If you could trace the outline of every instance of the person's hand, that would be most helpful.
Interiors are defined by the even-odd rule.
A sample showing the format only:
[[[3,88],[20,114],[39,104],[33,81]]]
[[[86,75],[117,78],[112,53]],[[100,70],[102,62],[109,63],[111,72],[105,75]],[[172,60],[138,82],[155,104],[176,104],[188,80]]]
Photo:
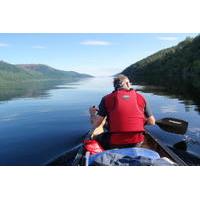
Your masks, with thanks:
[[[92,116],[96,115],[97,111],[96,107],[94,106],[93,106],[89,108],[89,112],[91,116]]]

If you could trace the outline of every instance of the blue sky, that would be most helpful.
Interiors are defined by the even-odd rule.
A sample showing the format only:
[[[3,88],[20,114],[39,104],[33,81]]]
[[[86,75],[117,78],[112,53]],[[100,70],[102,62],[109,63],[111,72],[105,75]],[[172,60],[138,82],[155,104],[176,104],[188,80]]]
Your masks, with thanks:
[[[0,34],[0,60],[15,64],[27,64],[36,63],[46,64],[55,68],[65,70],[71,70],[79,72],[88,73],[97,76],[113,75],[121,71],[125,68],[139,60],[154,53],[159,50],[175,45],[189,36],[193,37],[197,35],[196,33],[192,33],[182,34],[178,33],[156,34],[152,33],[134,34],[119,34],[115,33],[111,34],[84,34],[78,33],[80,34]]]

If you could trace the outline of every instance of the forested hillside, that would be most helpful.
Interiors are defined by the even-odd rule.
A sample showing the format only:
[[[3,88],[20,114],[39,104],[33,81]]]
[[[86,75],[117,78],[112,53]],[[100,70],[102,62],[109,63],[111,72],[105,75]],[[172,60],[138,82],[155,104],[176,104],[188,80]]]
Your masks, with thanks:
[[[33,64],[27,65],[29,64],[17,65],[9,64],[9,63],[2,61],[0,61],[0,83],[10,82],[25,81],[52,80],[62,80],[60,79],[67,80],[71,80],[83,78],[87,78],[91,77],[90,75],[77,73],[77,72],[70,71],[66,71],[58,70],[48,66],[40,64]]]
[[[191,89],[196,89],[200,92],[200,36],[198,36],[193,39],[191,38],[187,38],[176,46],[166,49],[160,51],[144,59],[133,64],[124,70],[122,73],[128,76],[131,80],[135,80],[141,82],[145,82],[153,84],[157,84],[169,86],[173,85],[175,87],[184,84],[190,85]]]

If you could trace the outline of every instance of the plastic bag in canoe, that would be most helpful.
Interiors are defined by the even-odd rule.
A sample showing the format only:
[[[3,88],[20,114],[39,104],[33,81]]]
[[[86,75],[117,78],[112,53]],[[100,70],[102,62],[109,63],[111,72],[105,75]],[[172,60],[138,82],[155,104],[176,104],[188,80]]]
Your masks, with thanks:
[[[126,148],[120,149],[108,150],[98,154],[90,156],[89,161],[89,165],[94,165],[94,163],[96,163],[95,165],[103,165],[105,166],[110,165],[151,165],[151,161],[155,160],[160,158],[159,154],[156,152],[155,151],[143,148],[139,148],[135,147],[136,148]],[[123,159],[125,159],[125,162],[121,163],[121,161],[119,161]],[[129,160],[132,162],[128,163],[128,161]]]
[[[84,146],[87,152],[88,150],[90,153],[90,154],[94,155],[92,154],[100,153],[104,151],[103,147],[95,140],[85,140],[84,142]]]

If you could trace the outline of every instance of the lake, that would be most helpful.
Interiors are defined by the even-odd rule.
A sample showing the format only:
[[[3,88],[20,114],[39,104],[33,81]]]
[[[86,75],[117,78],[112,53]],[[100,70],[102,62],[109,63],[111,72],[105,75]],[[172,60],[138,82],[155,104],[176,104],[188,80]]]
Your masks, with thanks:
[[[0,165],[43,165],[50,160],[67,151],[79,144],[83,135],[90,129],[88,107],[92,105],[98,105],[103,96],[112,91],[112,77],[101,77],[97,78],[85,79],[80,81],[68,83],[64,81],[24,83],[19,85],[15,85],[0,87]],[[193,98],[184,98],[184,95],[174,94],[166,91],[162,88],[137,85],[133,85],[133,88],[136,89],[146,97],[151,106],[156,119],[167,117],[174,117],[188,121],[189,123],[188,131],[184,136],[165,132],[156,126],[152,127],[146,127],[157,137],[167,145],[172,146],[176,143],[185,139],[188,141],[188,146],[187,151],[197,156],[200,156],[200,115],[198,102]]]

